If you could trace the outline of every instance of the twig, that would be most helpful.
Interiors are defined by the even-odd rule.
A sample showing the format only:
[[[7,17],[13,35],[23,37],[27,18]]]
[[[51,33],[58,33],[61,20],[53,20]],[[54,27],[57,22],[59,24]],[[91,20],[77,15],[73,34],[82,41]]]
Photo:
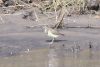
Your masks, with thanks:
[[[3,22],[4,22],[1,16],[0,17],[0,18],[3,24]]]
[[[36,21],[40,22],[39,21],[39,20],[34,8],[32,7],[34,11],[35,15],[37,19]]]
[[[56,0],[53,0],[54,7],[56,16],[56,24],[57,22],[57,17],[58,19],[57,13],[57,9],[56,11],[57,7],[57,2],[54,1]]]
[[[56,23],[57,24],[59,19],[61,15],[62,9],[60,9],[60,10]]]
[[[60,22],[57,22],[54,27],[57,29],[60,24],[62,23],[65,13],[65,9],[64,6],[61,10],[60,15],[59,13],[59,18],[62,12],[62,18],[61,16]]]
[[[62,22],[65,14],[64,13],[59,23],[57,23],[56,28],[57,30],[58,27]]]

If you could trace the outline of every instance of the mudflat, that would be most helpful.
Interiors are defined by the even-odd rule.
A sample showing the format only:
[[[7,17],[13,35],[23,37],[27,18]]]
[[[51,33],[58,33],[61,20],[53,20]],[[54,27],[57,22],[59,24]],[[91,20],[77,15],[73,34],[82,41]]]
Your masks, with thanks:
[[[24,67],[30,67],[34,66],[39,67],[49,67],[45,65],[49,65],[51,64],[51,67],[60,66],[66,67],[67,65],[66,63],[70,63],[68,65],[68,67],[73,66],[75,66],[80,67],[79,63],[81,63],[83,65],[87,64],[85,63],[87,62],[91,62],[89,64],[90,66],[87,65],[87,67],[89,67],[91,66],[91,63],[93,63],[95,67],[96,66],[95,62],[95,60],[98,66],[97,67],[100,67],[99,60],[96,59],[100,59],[100,55],[94,54],[100,51],[99,47],[100,47],[100,27],[99,29],[100,23],[100,18],[97,19],[93,18],[97,15],[92,15],[91,20],[90,18],[90,14],[86,15],[76,15],[74,14],[69,17],[65,15],[64,20],[63,18],[64,26],[69,28],[65,29],[58,29],[58,31],[66,35],[56,39],[54,43],[52,45],[48,44],[51,42],[52,38],[47,36],[44,32],[43,28],[41,27],[37,27],[29,28],[25,27],[28,25],[33,26],[41,24],[46,24],[46,22],[49,26],[50,22],[54,23],[56,19],[57,18],[53,17],[50,19],[42,19],[48,17],[43,14],[36,14],[39,16],[37,17],[43,20],[39,20],[39,22],[31,20],[30,17],[27,17],[27,19],[23,19],[23,17],[26,13],[27,12],[33,11],[33,9],[27,9],[25,10],[21,10],[14,13],[12,14],[19,14],[17,15],[8,15],[2,16],[2,20],[0,20],[0,58],[2,58],[2,60],[7,61],[7,62],[0,62],[2,65],[0,66],[5,66],[4,63],[6,63],[9,67],[9,64],[10,64],[11,67],[14,66],[14,67],[19,66],[17,65]],[[80,59],[80,61],[77,60],[77,63],[75,63],[71,64],[72,61],[70,60],[74,60],[76,58]],[[88,27],[88,24],[92,26],[90,27],[95,27],[93,28],[85,28]],[[20,57],[21,59],[22,60],[13,58],[15,57],[18,58]],[[89,49],[93,49],[92,52],[92,56],[91,54],[91,50]],[[36,19],[37,18],[33,15],[34,17],[32,18]],[[67,58],[65,61],[63,57]],[[26,60],[25,59],[29,59],[30,58],[32,59],[24,61]],[[56,59],[55,61],[49,59]],[[88,61],[85,62],[83,58]],[[62,64],[58,64],[58,61],[61,63]],[[10,63],[8,63],[10,60],[12,62]],[[53,61],[56,64],[52,64]],[[27,63],[27,65],[24,65],[24,63]],[[28,55],[28,51],[29,53],[31,55]],[[76,55],[79,53],[81,55]],[[86,58],[91,58],[87,60]],[[34,62],[35,62],[33,65],[31,64]],[[84,64],[83,64],[80,62],[84,62]],[[86,57],[82,57],[86,55]],[[93,58],[97,58],[93,60]],[[67,61],[67,60],[68,59],[70,61]],[[60,61],[64,61],[63,62],[60,62]],[[13,63],[15,63],[15,66],[14,65]],[[92,48],[89,47],[92,46]],[[84,51],[83,52],[83,53],[80,52]],[[55,53],[55,54],[52,53],[56,52]],[[32,56],[34,58],[31,58]],[[58,59],[57,58],[61,58],[59,59],[61,60]],[[18,62],[21,61],[21,63]],[[73,52],[75,51],[76,53]],[[72,57],[73,55],[73,58],[71,58]],[[16,61],[13,60],[15,59]],[[39,62],[40,64],[37,63]],[[3,19],[3,23],[2,21]],[[86,50],[87,48],[87,52]],[[69,51],[69,55],[68,53]],[[55,58],[53,57],[57,57]],[[67,57],[71,57],[69,58]],[[23,59],[21,58],[25,58]],[[44,58],[44,62],[43,60]],[[71,52],[73,53],[70,53]],[[87,55],[88,54],[90,55]],[[38,56],[40,57],[37,57]],[[38,59],[35,59],[36,58]],[[8,61],[7,60],[8,58]],[[47,61],[47,64],[46,63]]]

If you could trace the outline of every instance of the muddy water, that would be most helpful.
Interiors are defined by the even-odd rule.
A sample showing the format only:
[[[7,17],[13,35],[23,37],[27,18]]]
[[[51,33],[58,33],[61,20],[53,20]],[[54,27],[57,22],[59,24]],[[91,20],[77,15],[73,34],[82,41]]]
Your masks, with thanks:
[[[25,51],[19,53],[21,54],[17,56],[5,57],[0,57],[0,67],[100,67],[100,52],[96,50],[88,49],[90,48],[85,48],[82,50],[78,52],[68,51],[67,51],[64,49],[57,49],[53,47],[43,48],[44,47],[40,48],[36,48],[32,50],[29,50],[29,49]]]

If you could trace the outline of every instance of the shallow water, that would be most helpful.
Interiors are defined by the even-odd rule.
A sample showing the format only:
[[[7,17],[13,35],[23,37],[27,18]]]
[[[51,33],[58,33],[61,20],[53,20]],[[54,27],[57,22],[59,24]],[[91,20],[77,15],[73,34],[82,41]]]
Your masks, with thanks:
[[[97,51],[98,50],[93,50],[89,48],[85,48],[82,50],[78,52],[67,51],[64,49],[57,48],[57,49],[54,47],[49,47],[45,48],[41,47],[43,48],[37,48],[30,50],[29,49],[25,51],[21,52],[20,51],[20,55],[7,57],[1,57],[0,55],[0,67],[100,67],[100,54],[99,50]]]

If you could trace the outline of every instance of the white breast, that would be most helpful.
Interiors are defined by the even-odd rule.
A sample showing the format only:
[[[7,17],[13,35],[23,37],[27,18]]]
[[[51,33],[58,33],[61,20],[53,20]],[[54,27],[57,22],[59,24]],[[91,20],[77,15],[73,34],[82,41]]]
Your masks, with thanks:
[[[55,38],[59,36],[60,35],[56,35],[52,34],[50,30],[48,32],[48,36],[54,37]]]

